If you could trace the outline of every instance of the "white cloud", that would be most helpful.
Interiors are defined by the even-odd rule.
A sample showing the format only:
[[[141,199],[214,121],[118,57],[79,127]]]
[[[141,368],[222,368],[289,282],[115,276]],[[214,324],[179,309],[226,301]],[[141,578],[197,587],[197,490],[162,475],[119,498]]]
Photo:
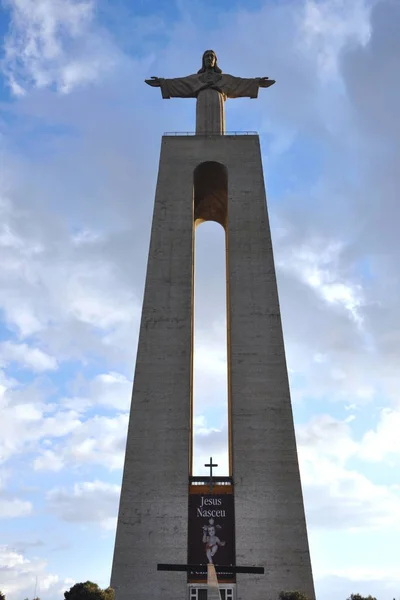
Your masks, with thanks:
[[[32,505],[30,502],[17,499],[10,499],[2,498],[0,493],[0,518],[7,519],[9,518],[22,517],[29,515],[32,511]]]
[[[131,306],[135,300],[132,294],[124,294],[123,290],[114,287],[112,283],[115,278],[115,266],[111,264],[92,263],[79,265],[71,273],[65,289],[70,313],[79,320],[90,325],[106,329],[129,321],[133,315]],[[119,303],[116,299],[116,290],[119,297]]]
[[[62,407],[80,414],[84,414],[90,408],[99,410],[103,407],[120,412],[124,412],[129,411],[131,402],[132,388],[132,381],[122,374],[114,371],[106,373],[100,373],[94,377],[91,381],[81,381],[75,383],[78,395],[62,398],[59,403]],[[52,456],[49,455],[47,459],[52,460]]]
[[[335,570],[327,569],[319,574],[319,578],[330,576],[344,578],[350,581],[362,581],[367,582],[380,580],[393,583],[396,582],[400,585],[400,576],[397,568],[390,567],[386,567],[367,568],[360,566],[348,566],[350,567],[339,569],[333,569]]]
[[[38,387],[35,382],[29,385],[8,387],[0,400],[1,409],[0,430],[0,460],[5,461],[22,452],[33,452],[37,451],[40,440],[47,438],[62,438],[70,433],[81,424],[75,411],[59,410],[53,405],[46,403],[46,390]]]
[[[16,498],[10,493],[6,491],[6,483],[10,476],[10,474],[0,470],[0,519],[4,519],[28,516],[32,511],[32,503]]]
[[[299,450],[302,460],[312,460],[318,457],[328,457],[335,463],[343,464],[357,452],[358,447],[357,443],[353,441],[351,430],[348,420],[342,421],[335,419],[329,415],[320,415],[313,418],[305,425],[301,425],[297,427],[297,439],[299,446]]]
[[[400,527],[400,488],[395,485],[375,484],[363,474],[348,467],[348,461],[359,454],[362,444],[354,441],[348,419],[339,421],[327,415],[322,415],[314,418],[308,423],[297,428],[298,451],[308,517],[310,525],[317,528],[340,528],[353,530],[362,529],[377,529],[385,527]]]
[[[369,7],[364,0],[353,0],[349,2],[345,0],[306,0],[304,7],[304,12],[301,25],[301,39],[306,45],[307,53],[311,51],[316,54],[320,71],[321,77],[338,76],[338,57],[343,47],[349,43],[359,43],[364,45],[368,42],[370,35]]]
[[[102,465],[111,470],[117,469],[121,469],[123,465],[128,421],[128,414],[122,414],[112,418],[97,416],[85,422],[68,441],[68,446],[65,451],[66,455],[66,459],[75,464],[85,464],[85,463]]]
[[[359,456],[364,459],[374,463],[378,463],[385,459],[390,459],[395,457],[400,461],[400,411],[388,408],[384,408],[381,412],[380,417],[375,429],[371,429],[364,434],[360,445]]]
[[[0,362],[8,363],[9,362],[16,362],[24,367],[32,369],[33,371],[40,372],[57,369],[57,363],[56,359],[38,348],[34,348],[30,347],[26,344],[18,344],[10,342],[0,343]]]
[[[352,530],[363,530],[368,529],[378,531],[385,528],[400,527],[400,497],[399,490],[394,486],[377,485],[355,470],[349,470],[334,464],[330,461],[321,459],[309,464],[301,462],[301,468],[306,506],[309,524],[313,528]]]
[[[302,245],[290,246],[291,231],[287,231],[284,236],[288,236],[289,246],[286,254],[283,247],[277,264],[281,269],[290,271],[304,283],[309,286],[328,303],[343,307],[358,324],[362,321],[358,310],[362,303],[362,290],[360,285],[341,279],[342,275],[338,270],[340,254],[344,250],[342,242],[329,242],[325,239],[319,239],[309,240]],[[282,244],[283,235],[279,240]]]
[[[132,382],[123,375],[115,372],[101,374],[96,376],[90,385],[90,396],[94,404],[101,405],[119,410],[129,410],[131,401],[132,386]]]
[[[47,494],[48,508],[60,518],[68,522],[82,523],[86,523],[90,522],[98,524],[106,530],[111,530],[115,527],[120,493],[120,486],[99,481],[75,483],[72,491],[64,488],[58,488],[50,490]]]
[[[74,244],[79,245],[90,244],[96,242],[104,238],[99,232],[92,231],[86,228],[79,231],[72,236],[72,240]]]
[[[61,470],[64,466],[63,458],[53,451],[53,450],[50,449],[41,451],[41,455],[34,459],[33,464],[35,470],[53,471],[57,472]]]
[[[40,559],[36,558],[29,560],[22,554],[4,545],[0,547],[0,561],[1,587],[2,592],[5,593],[10,600],[16,600],[20,597],[30,597],[38,579],[40,587],[39,590],[41,598],[49,599],[55,596],[60,590],[60,588],[69,586],[71,579],[63,581],[56,575],[47,572],[46,562]]]
[[[217,460],[218,467],[213,470],[215,476],[225,476],[229,475],[228,440],[227,419],[224,418],[222,426],[210,426],[207,421],[205,415],[198,415],[194,417],[194,441],[193,464],[193,472],[195,476],[209,475],[210,471],[204,464],[209,463],[210,456],[212,456],[214,464]]]
[[[349,597],[351,593],[358,593],[364,596],[368,596],[391,599],[397,596],[400,583],[397,567],[379,568],[372,566],[369,568],[361,567],[338,569],[332,569],[329,574],[327,569],[322,576],[317,575],[315,579],[316,593],[317,597],[326,600],[337,600],[339,597],[344,599]]]
[[[5,39],[3,69],[8,79],[12,92],[17,96],[24,95],[31,86],[41,88],[55,85],[61,92],[69,92],[76,86],[95,81],[103,72],[108,70],[114,63],[113,51],[105,33],[93,33],[93,23],[95,19],[95,4],[93,0],[6,0],[11,13],[11,28]]]
[[[68,235],[59,222],[55,223],[48,214],[38,215],[30,206],[23,210],[13,202],[9,201],[0,208],[1,219],[24,243],[7,246],[1,254],[0,289],[0,306],[4,312],[6,324],[21,338],[35,335],[35,349],[30,339],[29,346],[8,341],[3,347],[6,359],[19,359],[37,370],[55,368],[55,361],[71,358],[85,360],[89,351],[111,358],[121,352],[130,357],[129,365],[132,369],[132,353],[128,347],[128,342],[131,338],[138,323],[139,312],[137,299],[127,279],[124,285],[118,258],[112,259],[107,252],[107,242],[99,238],[88,244],[76,244],[75,238]],[[40,252],[32,251],[38,247],[42,248]]]
[[[112,470],[121,468],[123,464],[128,416],[127,412],[107,417],[98,415],[88,418],[84,413],[90,406],[98,409],[103,406],[112,410],[128,410],[130,402],[132,382],[121,374],[113,372],[96,375],[93,380],[85,385],[88,396],[60,399],[60,403],[49,403],[47,396],[51,391],[36,382],[25,386],[3,379],[0,401],[2,416],[0,423],[0,457],[3,462],[25,452],[33,457],[33,467],[38,470],[58,472],[68,465],[96,464],[105,466]]]
[[[123,465],[128,421],[128,414],[122,414],[112,417],[96,416],[78,424],[75,430],[62,441],[55,444],[51,450],[44,449],[40,451],[34,463],[35,469],[42,470],[57,471],[63,466],[72,466],[79,467],[99,465],[111,470],[121,469]]]

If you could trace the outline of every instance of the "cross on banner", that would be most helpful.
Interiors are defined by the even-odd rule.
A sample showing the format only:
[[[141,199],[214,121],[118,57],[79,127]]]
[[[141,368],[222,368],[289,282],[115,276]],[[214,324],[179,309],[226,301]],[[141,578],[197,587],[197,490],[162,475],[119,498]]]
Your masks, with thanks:
[[[210,463],[203,466],[211,468],[210,469],[210,493],[212,492],[213,486],[212,471],[213,467],[218,467],[218,464],[213,464],[212,459],[212,457],[210,457]]]

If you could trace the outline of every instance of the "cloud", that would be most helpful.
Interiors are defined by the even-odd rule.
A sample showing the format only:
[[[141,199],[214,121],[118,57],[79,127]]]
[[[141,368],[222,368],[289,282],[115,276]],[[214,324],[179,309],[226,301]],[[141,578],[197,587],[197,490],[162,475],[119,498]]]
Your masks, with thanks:
[[[307,514],[310,527],[314,528],[351,530],[370,529],[379,530],[392,527],[400,528],[400,497],[399,490],[394,486],[377,485],[373,483],[366,477],[358,472],[345,469],[337,466],[326,460],[315,461],[312,467],[312,473],[309,465],[302,463],[302,477]]]
[[[96,465],[104,467],[112,471],[117,469],[121,469],[123,465],[128,421],[128,414],[122,414],[112,417],[106,417],[97,415],[79,424],[74,432],[59,443],[55,443],[51,449],[38,449],[38,455],[35,459],[33,465],[36,470],[51,471],[57,471],[66,466],[74,466],[82,469]]]
[[[214,476],[229,476],[228,440],[227,417],[224,413],[221,426],[210,426],[207,421],[205,415],[199,415],[194,417],[194,441],[193,464],[193,472],[194,476],[209,475],[210,469],[204,466],[209,460],[212,455],[214,464],[217,460],[218,467],[214,471]]]
[[[44,470],[57,472],[64,468],[64,462],[62,456],[50,449],[43,449],[40,454],[40,455],[35,458],[33,462],[34,469],[39,471]]]
[[[115,372],[108,373],[97,375],[92,382],[90,388],[90,395],[95,403],[121,411],[125,410],[129,410],[130,406],[132,389],[132,382],[123,375]]]
[[[319,415],[314,417],[304,425],[298,425],[296,434],[297,440],[300,447],[301,457],[306,461],[309,457],[312,459],[316,456],[325,456],[329,457],[338,464],[345,464],[347,460],[357,452],[358,444],[352,438],[352,433],[349,419],[342,421],[336,419],[329,415]]]
[[[11,28],[5,40],[4,50],[3,69],[7,77],[12,93],[17,96],[24,95],[31,87],[42,88],[54,85],[59,90],[65,93],[69,92],[77,86],[93,82],[101,75],[113,66],[115,58],[113,49],[105,32],[92,27],[95,17],[95,2],[91,0],[7,0],[6,5],[10,10]]]
[[[40,440],[47,438],[62,438],[74,430],[80,423],[76,412],[65,410],[57,410],[57,407],[47,402],[48,389],[34,381],[24,386],[20,385],[10,386],[6,388],[0,401],[2,416],[0,420],[0,457],[3,462],[20,453],[27,453],[37,450]]]
[[[130,403],[132,383],[120,373],[111,372],[97,375],[88,383],[83,383],[87,396],[65,398],[56,403],[49,400],[54,390],[38,380],[24,385],[3,379],[0,401],[2,416],[0,423],[0,458],[4,462],[20,454],[27,454],[32,457],[34,469],[57,472],[69,465],[99,464],[112,470],[121,468],[123,464],[128,416],[127,412],[119,412],[110,416],[95,415],[89,418],[85,413],[91,406],[97,409],[105,407],[113,411],[128,410]]]
[[[400,488],[394,484],[390,485],[376,484],[363,474],[348,466],[350,460],[362,453],[363,442],[358,443],[354,441],[349,421],[339,421],[328,415],[323,415],[313,418],[309,423],[297,427],[298,452],[308,520],[311,528],[338,529],[378,529],[388,527],[400,527]]]
[[[22,517],[30,515],[32,512],[32,506],[30,502],[24,501],[17,499],[12,499],[8,500],[0,497],[0,518],[6,519],[11,518]]]
[[[354,0],[350,3],[345,0],[326,0],[319,2],[312,0],[307,0],[304,5],[304,11],[301,26],[302,38],[306,46],[306,50],[316,56],[320,74],[324,78],[334,75],[338,76],[338,60],[342,49],[348,44],[355,45],[355,44],[366,45],[370,36],[370,18],[368,5],[362,0]]]
[[[28,516],[28,515],[32,513],[32,503],[13,497],[13,495],[5,489],[5,485],[8,475],[0,472],[0,519],[4,519]]]
[[[62,399],[61,403],[64,407],[81,412],[85,412],[90,407],[103,407],[119,411],[128,411],[130,408],[132,392],[132,381],[120,373],[113,371],[106,373],[100,373],[94,377],[91,381],[81,381],[76,383],[75,387],[78,395]]]
[[[20,553],[4,545],[0,547],[0,574],[1,578],[2,592],[13,599],[20,596],[29,597],[35,587],[38,577],[40,584],[40,593],[41,597],[48,598],[54,597],[64,589],[68,589],[73,582],[71,579],[61,581],[58,575],[48,573],[46,562],[37,558],[30,560]]]
[[[287,256],[282,251],[276,265],[284,271],[288,271],[313,290],[329,305],[337,306],[349,312],[349,316],[357,323],[361,323],[359,308],[362,304],[362,287],[351,282],[343,281],[341,274],[337,272],[337,265],[340,255],[343,250],[340,242],[330,242],[325,238],[323,239],[306,240],[307,242],[296,247],[289,247]],[[286,232],[289,237],[290,232]]]
[[[50,490],[47,494],[47,499],[49,510],[54,513],[60,518],[68,522],[79,523],[95,523],[100,525],[104,529],[111,530],[115,529],[120,492],[120,486],[99,481],[75,483],[72,491],[64,488],[58,488]]]
[[[400,459],[400,441],[399,437],[400,419],[400,412],[389,408],[383,408],[375,429],[368,430],[364,434],[360,445],[359,456],[365,460],[375,463],[379,463],[385,459]]]
[[[15,362],[26,368],[31,369],[36,372],[40,372],[57,369],[57,363],[56,359],[38,348],[31,348],[26,344],[18,344],[10,342],[0,343],[0,361],[9,362]]]
[[[1,256],[0,301],[7,326],[20,338],[31,338],[28,343],[3,342],[1,349],[4,360],[16,360],[37,371],[56,369],[57,362],[70,359],[83,359],[90,351],[111,358],[122,351],[128,355],[127,342],[137,326],[139,314],[138,301],[127,282],[124,286],[120,273],[121,265],[108,254],[107,245],[111,243],[95,237],[82,244],[76,244],[75,237],[66,232],[58,219],[55,224],[48,213],[33,216],[33,207],[8,200],[0,205],[0,213],[3,223],[22,243],[5,245]],[[35,335],[35,345],[31,342]],[[102,334],[99,342],[99,330]]]
[[[333,569],[331,573],[325,573],[317,577],[315,581],[316,591],[317,597],[332,600],[349,597],[351,593],[358,593],[364,596],[380,597],[395,598],[398,591],[400,581],[397,568],[376,568],[350,567],[345,569]]]

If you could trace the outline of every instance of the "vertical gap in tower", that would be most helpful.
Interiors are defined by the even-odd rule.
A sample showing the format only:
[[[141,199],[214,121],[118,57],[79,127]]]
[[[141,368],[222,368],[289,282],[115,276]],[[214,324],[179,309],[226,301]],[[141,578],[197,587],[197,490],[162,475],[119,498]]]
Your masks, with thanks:
[[[223,476],[229,475],[228,427],[228,377],[227,352],[226,272],[225,232],[222,226],[215,222],[209,221],[197,226],[195,234],[194,323],[193,370],[193,475],[197,476],[209,474],[209,470],[204,466],[212,456],[213,462],[218,464],[213,474]]]

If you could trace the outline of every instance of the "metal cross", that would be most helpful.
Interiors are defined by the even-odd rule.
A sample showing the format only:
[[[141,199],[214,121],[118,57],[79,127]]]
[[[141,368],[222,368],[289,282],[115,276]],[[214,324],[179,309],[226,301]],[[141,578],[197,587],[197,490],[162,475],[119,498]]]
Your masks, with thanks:
[[[213,486],[213,475],[212,471],[213,467],[218,467],[218,464],[213,464],[212,459],[212,457],[210,457],[210,463],[203,466],[211,468],[210,469],[210,493],[212,492]]]

